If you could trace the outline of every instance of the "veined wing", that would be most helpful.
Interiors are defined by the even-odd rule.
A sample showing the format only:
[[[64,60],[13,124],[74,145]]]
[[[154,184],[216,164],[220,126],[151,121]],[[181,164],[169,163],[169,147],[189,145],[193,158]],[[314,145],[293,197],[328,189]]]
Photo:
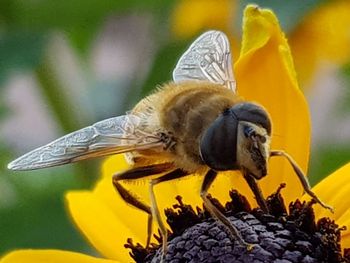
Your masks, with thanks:
[[[173,81],[178,82],[189,80],[209,81],[215,83],[225,85],[233,91],[236,91],[236,83],[233,74],[229,42],[225,34],[219,31],[207,31],[197,38],[179,60],[173,72]]]
[[[64,136],[46,145],[36,149],[20,157],[9,164],[8,168],[14,170],[31,170],[55,166],[95,157],[132,151],[146,149],[161,147],[163,144],[160,138],[155,134],[150,134],[144,131],[144,124],[140,117],[130,114],[120,116],[104,120]]]

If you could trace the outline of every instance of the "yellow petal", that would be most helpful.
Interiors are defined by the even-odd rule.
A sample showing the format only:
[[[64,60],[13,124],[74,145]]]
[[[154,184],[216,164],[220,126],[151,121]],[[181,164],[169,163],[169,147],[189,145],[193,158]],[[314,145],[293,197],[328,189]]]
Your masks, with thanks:
[[[94,196],[107,207],[113,212],[114,216],[118,218],[118,222],[121,222],[123,226],[129,227],[132,231],[133,235],[128,237],[136,238],[141,241],[144,245],[147,237],[147,214],[144,212],[133,207],[125,202],[120,196],[114,188],[111,177],[101,179],[96,186],[93,191]],[[140,196],[137,191],[133,190],[130,191],[138,196]],[[143,191],[147,191],[146,184],[141,188]],[[122,241],[125,243],[126,238]],[[112,223],[116,225],[116,222]],[[134,185],[136,183],[131,183]]]
[[[350,6],[350,1],[346,0],[340,0],[336,1],[328,1],[317,8],[309,15],[305,17],[304,21],[297,27],[290,37],[290,43],[299,79],[302,81],[306,81],[311,78],[316,68],[323,62],[329,62],[342,65],[350,60],[350,35],[349,31],[350,25],[350,18],[349,14]]]
[[[103,173],[103,177],[97,184],[93,191],[97,198],[107,206],[123,224],[130,227],[133,231],[135,236],[144,244],[147,236],[147,215],[146,213],[135,208],[125,202],[116,191],[112,184],[112,176],[118,172],[131,168],[126,162],[123,155],[117,155],[108,158],[103,164],[102,169]],[[193,175],[182,179],[165,182],[155,186],[154,189],[158,206],[164,222],[166,222],[165,214],[163,213],[164,209],[169,208],[176,203],[176,196],[181,195],[185,203],[195,206],[201,206],[202,203],[199,194],[201,181],[203,180],[201,176]],[[120,183],[139,200],[144,202],[146,205],[150,205],[148,178],[126,182],[126,181]],[[158,233],[156,225],[153,229],[154,233]]]
[[[345,230],[341,232],[341,242],[342,248],[350,248],[350,209],[348,209],[336,222],[340,227],[345,226],[346,228]]]
[[[218,198],[222,203],[229,200],[229,191],[233,189],[238,191],[239,193],[244,195],[248,200],[250,204],[253,208],[257,206],[255,198],[253,195],[251,190],[242,175],[239,171],[235,171],[233,172],[227,172],[219,173],[218,177],[217,178],[213,184],[212,191],[214,197]]]
[[[121,171],[126,170],[129,168],[130,168],[130,166],[126,161],[124,154],[118,154],[109,157],[104,161],[102,167],[102,171],[103,177],[113,178],[112,177],[113,175]]]
[[[312,189],[319,198],[323,201],[329,205],[333,206],[334,210],[335,210],[334,214],[316,204],[314,207],[316,218],[327,217],[333,218],[340,227],[345,226],[347,229],[341,232],[342,236],[341,243],[343,248],[350,247],[350,212],[349,201],[350,189],[350,162],[328,176],[320,182]],[[309,200],[310,198],[304,195],[302,199],[305,200]]]
[[[310,139],[310,119],[306,101],[298,87],[292,59],[287,41],[273,12],[265,9],[260,9],[255,6],[250,5],[245,9],[243,24],[243,37],[240,57],[235,65],[235,73],[239,94],[249,101],[254,101],[264,106],[270,114],[273,123],[272,140],[272,149],[287,151],[306,173],[308,163]],[[293,170],[285,160],[276,157],[270,160],[269,174],[260,182],[265,195],[274,192],[282,181],[287,183],[287,187],[282,191],[287,203],[302,194],[302,188]],[[239,185],[239,189],[245,187]]]
[[[144,212],[133,207],[125,202],[116,191],[113,186],[111,178],[103,177],[98,183],[93,192],[99,200],[107,206],[124,225],[128,225],[133,231],[135,236],[143,242],[140,243],[144,244],[146,239],[147,231],[147,214]],[[160,211],[164,222],[166,222],[165,214],[163,213],[164,209],[169,208],[176,203],[176,196],[181,195],[186,203],[194,205],[201,205],[199,192],[200,190],[201,176],[193,176],[188,176],[182,179],[161,183],[158,185],[154,186],[154,190],[159,210]],[[139,180],[134,180],[127,182],[121,182],[122,185],[139,200],[150,206],[149,189],[149,184],[147,179],[143,179]],[[156,227],[154,227],[154,233],[158,233]]]
[[[200,197],[200,190],[203,179],[203,175],[200,175],[196,174],[194,175],[190,175],[182,179],[174,181],[174,184],[177,190],[177,194],[181,196],[183,199],[184,203],[192,205],[195,210],[196,205],[197,206],[201,207],[202,205],[202,200]],[[172,205],[173,203],[174,205],[175,201],[173,198]]]
[[[188,38],[193,36],[206,29],[219,29],[223,31],[228,31],[231,27],[232,16],[235,12],[236,6],[236,1],[224,0],[182,0],[177,3],[172,14],[171,21],[173,34],[178,38]]]
[[[131,168],[132,166],[129,165],[126,160],[124,154],[117,154],[106,159],[102,166],[102,172],[103,176],[94,189],[94,194],[106,205],[107,205],[124,224],[130,224],[137,237],[143,241],[146,241],[147,225],[147,215],[143,212],[127,204],[116,191],[112,183],[112,177],[116,174]],[[148,185],[146,180],[140,179],[142,180],[134,180],[125,184],[121,182],[125,188],[147,204],[149,204],[149,198]],[[139,223],[141,217],[143,220],[144,224]]]
[[[0,261],[2,263],[65,263],[69,262],[80,263],[117,263],[117,261],[93,257],[78,253],[65,251],[55,250],[18,250],[9,253],[3,257]]]
[[[74,221],[81,231],[94,247],[103,255],[108,258],[125,262],[130,261],[129,250],[124,248],[127,238],[132,237],[135,242],[140,242],[145,240],[139,240],[135,234],[130,223],[126,224],[120,220],[119,216],[115,214],[113,210],[108,207],[106,203],[100,200],[94,193],[87,191],[75,191],[67,193],[66,198],[70,213]],[[141,214],[137,223],[147,226],[145,224],[143,215]],[[124,209],[121,213],[127,213]]]
[[[324,179],[320,182],[312,189],[319,198],[326,203],[332,206],[335,211],[334,216],[327,210],[317,205],[314,208],[317,217],[324,217],[326,216],[331,217],[337,220],[350,210],[348,199],[350,194],[350,163],[348,163]],[[303,196],[304,199],[309,199],[307,196]]]

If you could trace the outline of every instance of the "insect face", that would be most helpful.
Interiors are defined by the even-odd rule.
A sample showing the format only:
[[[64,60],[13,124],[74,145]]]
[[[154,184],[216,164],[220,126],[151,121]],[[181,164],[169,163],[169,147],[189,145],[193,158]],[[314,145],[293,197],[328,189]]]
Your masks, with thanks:
[[[266,112],[262,107],[252,103],[244,103],[240,103],[227,110],[215,120],[211,126],[207,130],[201,140],[200,149],[202,160],[211,168],[218,171],[227,170],[246,169],[258,180],[267,174],[267,161],[269,156],[270,146],[270,141],[271,125],[270,120]]]
[[[237,163],[241,169],[245,169],[256,179],[260,179],[267,175],[267,162],[269,157],[270,149],[270,138],[266,131],[266,129],[251,122],[241,121],[238,126],[237,143]]]

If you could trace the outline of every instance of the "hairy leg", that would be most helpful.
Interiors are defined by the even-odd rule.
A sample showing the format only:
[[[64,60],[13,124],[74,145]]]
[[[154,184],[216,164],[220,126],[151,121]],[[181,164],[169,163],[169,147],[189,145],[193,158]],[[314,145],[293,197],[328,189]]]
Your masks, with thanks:
[[[289,162],[297,175],[304,189],[304,191],[318,203],[323,207],[329,210],[333,213],[334,211],[332,207],[326,204],[318,198],[314,192],[312,191],[309,183],[307,178],[304,174],[300,167],[298,165],[290,155],[282,151],[271,151],[270,155],[271,157],[276,156],[282,156],[286,158]]]
[[[162,173],[167,172],[172,169],[174,169],[172,163],[165,163],[163,164],[156,164],[143,167],[139,167],[133,168],[124,172],[113,176],[113,185],[124,201],[133,206],[147,213],[148,215],[148,221],[147,234],[146,247],[149,246],[152,233],[152,221],[153,219],[152,214],[151,207],[141,201],[134,195],[127,190],[121,185],[119,181],[124,180],[131,180],[143,178],[154,175]]]
[[[179,178],[186,176],[188,173],[180,169],[177,169],[173,171],[155,179],[150,180],[150,185],[149,189],[151,202],[151,211],[159,226],[160,231],[162,238],[162,263],[165,259],[165,257],[167,249],[167,230],[162,220],[161,221],[161,216],[158,207],[154,192],[154,186],[159,183]]]
[[[252,247],[252,245],[245,242],[238,231],[235,226],[232,225],[230,221],[226,218],[226,216],[219,211],[213,204],[209,198],[207,196],[208,191],[211,185],[215,179],[217,175],[217,172],[213,170],[209,170],[205,176],[204,181],[203,181],[200,194],[202,199],[203,199],[204,205],[211,215],[225,226],[229,232],[233,240],[238,240],[241,245],[245,246],[249,251]]]

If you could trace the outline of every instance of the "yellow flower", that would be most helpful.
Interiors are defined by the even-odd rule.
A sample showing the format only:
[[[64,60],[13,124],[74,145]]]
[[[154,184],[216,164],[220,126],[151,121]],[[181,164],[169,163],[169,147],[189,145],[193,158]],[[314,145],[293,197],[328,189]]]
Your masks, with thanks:
[[[245,10],[244,16],[242,49],[238,60],[234,68],[240,94],[248,100],[255,101],[266,107],[273,120],[273,136],[272,148],[285,150],[292,155],[305,172],[308,164],[310,137],[310,122],[306,102],[298,87],[290,51],[287,42],[275,16],[272,11],[249,6]],[[24,262],[85,262],[89,263],[108,262],[130,262],[129,252],[123,246],[126,242],[127,238],[132,237],[134,241],[144,244],[146,236],[147,215],[127,205],[115,191],[111,182],[112,175],[128,168],[123,156],[117,155],[107,159],[102,168],[103,176],[92,191],[71,191],[66,196],[68,208],[75,223],[89,241],[100,253],[105,259],[96,258],[77,253],[54,250],[21,250],[12,252],[2,258],[1,263]],[[346,174],[350,174],[350,164],[339,170],[315,187],[316,193],[326,202],[336,208],[335,218],[343,225],[350,226],[350,211],[344,201],[346,194],[350,194],[350,180],[346,180]],[[200,183],[203,177],[199,175],[193,175],[183,179],[157,185],[155,189],[160,211],[172,205],[177,195],[182,195],[184,202],[194,205],[202,204],[199,194]],[[287,188],[282,192],[287,203],[302,195],[302,188],[296,176],[286,161],[276,158],[270,161],[270,171],[268,176],[260,181],[265,195],[269,194],[275,191],[281,182],[287,183]],[[228,189],[235,188],[249,198],[251,203],[255,202],[251,193],[239,173],[226,172],[219,175],[210,191],[212,195],[222,201],[228,200]],[[125,184],[128,189],[137,194],[144,200],[148,201],[148,189],[142,182]],[[343,245],[349,245],[349,232],[343,232]]]
[[[350,18],[349,14],[350,6],[350,1],[346,0],[333,0],[319,5],[304,17],[303,21],[290,33],[288,37],[299,81],[303,84],[310,80],[318,67],[324,63],[332,63],[341,66],[350,61]],[[175,37],[180,38],[187,38],[192,37],[202,31],[209,29],[219,29],[231,35],[233,24],[235,20],[238,1],[214,0],[180,0],[175,7],[174,11],[171,18],[172,30]],[[234,44],[238,41],[230,41]]]
[[[180,0],[175,6],[170,20],[171,30],[176,39],[189,39],[209,29],[217,29],[224,32],[229,37],[232,52],[235,56],[239,51],[239,43],[233,34],[233,23],[237,10],[237,1],[229,0]]]
[[[346,0],[339,0],[335,1],[330,1],[313,10],[291,34],[289,38],[293,56],[300,81],[308,81],[318,67],[324,63],[330,63],[341,66],[350,61],[350,18],[349,14],[350,6],[350,1]]]
[[[194,0],[196,1],[181,0],[175,7],[173,12],[171,25],[172,27],[172,31],[177,38],[189,38],[199,33],[212,28],[221,30],[228,33],[232,27],[232,19],[234,16],[236,9],[236,1],[226,0]]]

